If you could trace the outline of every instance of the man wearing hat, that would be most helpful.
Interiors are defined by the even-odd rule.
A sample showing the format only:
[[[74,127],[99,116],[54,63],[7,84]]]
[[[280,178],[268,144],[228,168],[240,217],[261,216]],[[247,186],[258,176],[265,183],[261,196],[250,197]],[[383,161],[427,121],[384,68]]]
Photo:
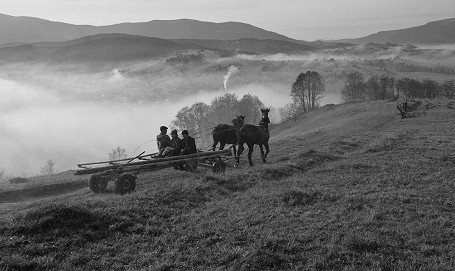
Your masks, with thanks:
[[[160,134],[158,134],[156,138],[157,142],[158,152],[158,157],[163,157],[163,153],[166,148],[166,147],[170,146],[170,139],[167,133],[168,128],[165,126],[161,126],[160,129]]]
[[[164,156],[174,156],[179,155],[182,148],[181,145],[182,145],[182,141],[178,136],[177,130],[173,129],[170,134],[171,136],[171,138],[169,144],[169,146],[167,146],[162,154]]]
[[[197,152],[195,141],[195,140],[193,137],[189,136],[189,134],[187,130],[183,130],[182,133],[183,138],[182,141],[182,150],[180,153],[180,155],[192,154]]]

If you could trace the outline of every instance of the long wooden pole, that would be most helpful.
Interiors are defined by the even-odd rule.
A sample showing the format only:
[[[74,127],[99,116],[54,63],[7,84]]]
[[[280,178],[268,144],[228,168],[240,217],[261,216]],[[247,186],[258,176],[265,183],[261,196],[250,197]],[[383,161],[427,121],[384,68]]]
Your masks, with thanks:
[[[142,155],[144,152],[139,155],[135,157],[126,158],[122,159],[105,161],[96,162],[86,163],[77,164],[78,167],[82,168],[85,166],[89,165],[104,164],[111,164],[115,162],[130,161],[131,161],[135,159],[140,159],[151,156],[155,155],[157,153]]]
[[[196,160],[198,160],[210,158],[214,158],[218,157],[222,155],[231,155],[231,149],[226,149],[226,150],[203,152],[193,154],[161,158],[154,159],[152,160],[142,161],[126,164],[120,164],[101,167],[89,168],[76,171],[75,175],[91,174],[114,169],[120,169],[120,168],[124,171],[135,166],[151,165],[155,164],[164,165],[161,163],[170,162],[179,162],[199,158],[201,158]],[[173,163],[168,163],[165,165],[169,165]]]

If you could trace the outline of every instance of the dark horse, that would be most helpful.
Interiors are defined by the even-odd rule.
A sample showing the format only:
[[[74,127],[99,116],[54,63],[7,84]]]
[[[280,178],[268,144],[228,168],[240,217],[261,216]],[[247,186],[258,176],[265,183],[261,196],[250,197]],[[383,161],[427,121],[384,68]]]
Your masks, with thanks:
[[[248,157],[250,166],[253,166],[252,160],[251,158],[253,150],[254,144],[259,145],[263,162],[266,162],[266,158],[269,152],[269,146],[268,142],[269,138],[268,124],[271,122],[268,116],[270,109],[261,109],[262,118],[258,126],[246,124],[241,127],[238,132],[239,144],[238,152],[238,156],[236,156],[236,166],[239,166],[240,156],[245,148],[243,146],[245,142],[249,148]],[[265,146],[266,151],[264,155],[263,146]]]
[[[224,124],[220,124],[216,126],[212,132],[213,140],[212,150],[214,151],[218,143],[220,143],[220,147],[219,150],[223,150],[226,144],[233,144],[234,158],[236,155],[236,149],[235,145],[238,141],[238,137],[237,133],[240,127],[242,127],[244,123],[245,116],[237,116],[237,118],[232,120],[232,125]]]

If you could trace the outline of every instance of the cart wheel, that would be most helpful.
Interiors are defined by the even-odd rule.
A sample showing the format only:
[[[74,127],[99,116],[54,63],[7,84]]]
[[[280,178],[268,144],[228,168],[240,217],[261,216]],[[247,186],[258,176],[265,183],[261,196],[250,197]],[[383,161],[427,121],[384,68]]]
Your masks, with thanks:
[[[224,173],[225,171],[226,166],[225,162],[220,159],[218,159],[213,163],[212,168],[212,172],[217,173]]]
[[[89,187],[92,191],[96,193],[100,193],[106,190],[109,178],[105,176],[98,174],[92,174],[89,180]]]
[[[105,191],[107,187],[109,179],[108,177],[102,177],[100,181],[99,188],[100,186],[101,191]]]
[[[196,160],[188,160],[190,161],[186,161],[186,168],[191,172],[195,172],[197,168],[198,164],[198,161]]]
[[[125,175],[121,175],[115,182],[115,193],[123,195],[123,194],[131,192],[135,190],[136,183],[136,179],[137,177],[130,174],[123,174]]]

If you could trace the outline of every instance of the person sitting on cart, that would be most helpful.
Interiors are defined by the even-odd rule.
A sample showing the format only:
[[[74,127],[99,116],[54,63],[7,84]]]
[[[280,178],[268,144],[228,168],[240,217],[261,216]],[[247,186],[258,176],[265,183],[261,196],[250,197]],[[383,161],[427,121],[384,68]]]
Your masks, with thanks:
[[[183,138],[182,141],[182,149],[180,153],[180,155],[182,155],[193,154],[197,152],[195,141],[195,140],[193,137],[189,136],[189,132],[187,130],[183,130],[182,133]]]
[[[166,148],[166,147],[170,146],[170,138],[167,134],[167,132],[168,128],[165,126],[161,126],[160,129],[160,134],[158,134],[156,138],[157,142],[158,152],[158,157],[163,157],[163,153]]]
[[[175,129],[171,131],[171,138],[169,144],[170,145],[166,147],[162,154],[164,157],[169,156],[176,156],[180,154],[182,147],[182,141],[178,136],[177,129],[176,131]]]

